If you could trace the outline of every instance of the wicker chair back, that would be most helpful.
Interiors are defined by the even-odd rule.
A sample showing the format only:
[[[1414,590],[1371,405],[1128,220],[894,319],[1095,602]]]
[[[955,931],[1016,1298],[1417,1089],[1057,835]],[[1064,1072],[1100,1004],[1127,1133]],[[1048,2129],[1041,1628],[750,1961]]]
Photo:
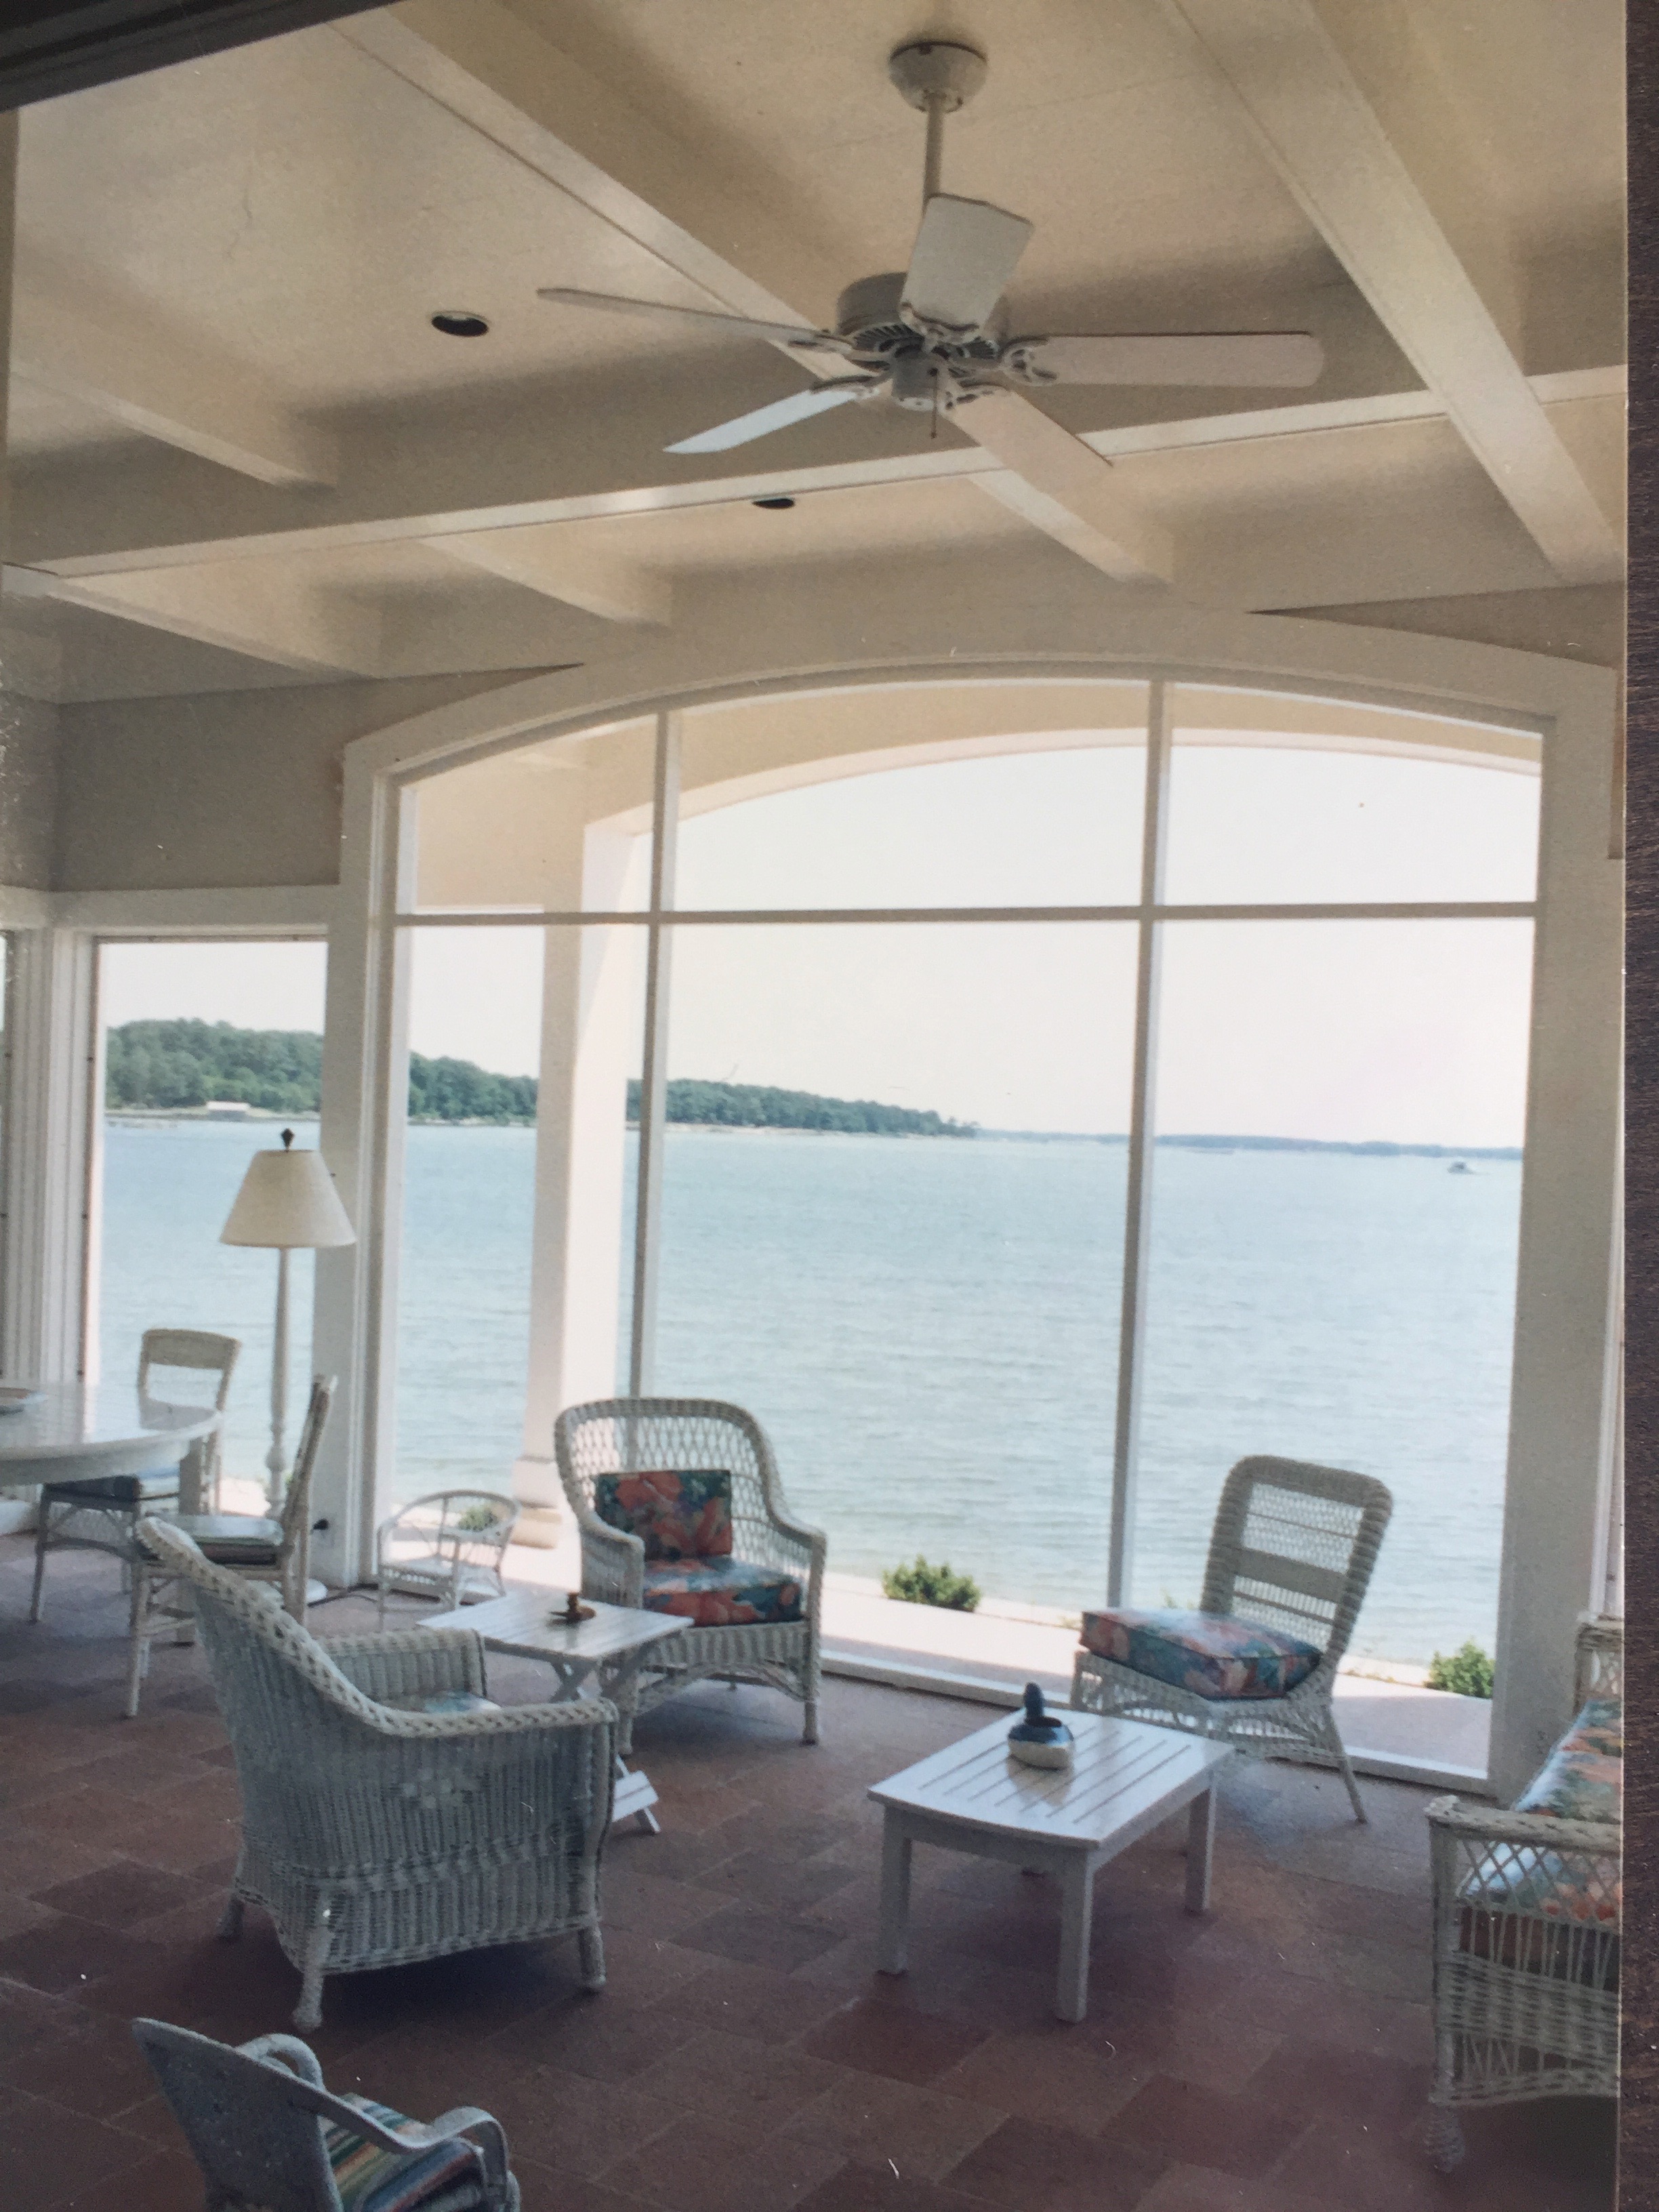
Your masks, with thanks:
[[[1321,1648],[1322,1671],[1333,1671],[1349,1643],[1392,1510],[1392,1495],[1382,1482],[1356,1473],[1264,1455],[1239,1461],[1226,1479],[1213,1528],[1200,1606],[1206,1613],[1240,1615],[1298,1637]]]
[[[242,1347],[240,1340],[222,1334],[185,1328],[156,1328],[146,1330],[142,1337],[137,1380],[138,1392],[167,1401],[164,1389],[155,1389],[153,1370],[158,1368],[217,1376],[212,1403],[218,1411],[225,1410],[232,1377]],[[216,1499],[222,1465],[222,1439],[216,1431],[205,1443],[201,1491],[205,1502]],[[179,1402],[200,1403],[199,1393]]]
[[[355,2111],[322,2088],[319,2072],[307,2047],[291,2038],[268,2039],[303,2052],[317,2078],[307,2082],[275,2058],[252,2057],[186,2029],[143,2018],[133,2022],[133,2033],[155,2075],[164,2099],[184,2132],[206,2182],[209,2203],[222,2207],[267,2206],[270,2212],[339,2212],[341,2202],[325,2146],[325,2119],[355,2130],[362,2125]]]
[[[660,1470],[724,1470],[731,1474],[734,1553],[750,1562],[787,1568],[799,1565],[794,1549],[780,1541],[775,1513],[781,1485],[769,1444],[757,1422],[742,1407],[722,1401],[641,1398],[597,1401],[565,1409],[556,1423],[555,1446],[562,1476],[577,1487],[588,1510],[593,1510],[594,1484],[600,1474]]]

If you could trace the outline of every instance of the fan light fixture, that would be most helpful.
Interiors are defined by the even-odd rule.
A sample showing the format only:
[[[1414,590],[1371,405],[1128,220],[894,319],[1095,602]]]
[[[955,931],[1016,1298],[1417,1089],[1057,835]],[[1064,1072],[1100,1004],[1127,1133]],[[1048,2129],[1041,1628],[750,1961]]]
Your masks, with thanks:
[[[833,331],[758,321],[750,318],[555,286],[538,292],[543,300],[738,333],[800,352],[839,356],[852,371],[670,445],[670,453],[699,455],[728,450],[851,402],[876,399],[939,417],[994,394],[998,410],[1030,407],[1021,391],[1060,384],[1097,386],[1304,388],[1323,372],[1323,349],[1310,334],[1295,331],[1006,336],[1000,301],[1034,228],[1027,220],[982,201],[950,195],[940,190],[945,118],[964,106],[985,82],[985,56],[957,41],[907,41],[890,56],[887,74],[905,100],[927,116],[922,218],[907,270],[863,278],[841,294]],[[971,412],[961,427],[975,435]],[[1045,435],[1058,428],[1042,417]]]

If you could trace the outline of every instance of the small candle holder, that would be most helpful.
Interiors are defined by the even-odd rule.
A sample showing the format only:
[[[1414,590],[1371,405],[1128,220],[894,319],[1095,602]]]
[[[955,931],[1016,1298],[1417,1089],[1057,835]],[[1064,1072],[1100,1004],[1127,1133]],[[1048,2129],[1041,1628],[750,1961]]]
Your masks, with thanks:
[[[578,1593],[573,1589],[568,1593],[567,1601],[563,1610],[556,1610],[550,1615],[550,1625],[575,1627],[594,1617],[594,1607],[582,1602]]]

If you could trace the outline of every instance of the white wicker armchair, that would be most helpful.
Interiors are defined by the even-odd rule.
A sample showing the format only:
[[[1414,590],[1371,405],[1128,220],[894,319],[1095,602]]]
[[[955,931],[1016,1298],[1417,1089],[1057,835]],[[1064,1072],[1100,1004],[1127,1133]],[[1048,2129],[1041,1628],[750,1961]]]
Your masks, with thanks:
[[[274,1592],[209,1565],[189,1539],[164,1522],[141,1522],[137,1544],[193,1586],[200,1633],[233,1747],[245,1810],[241,1850],[221,1933],[234,1938],[246,1900],[264,1905],[304,1984],[294,2024],[304,2030],[319,2025],[323,1976],[574,1932],[586,1987],[604,1984],[598,1868],[611,1814],[616,1709],[603,1700],[501,1709],[486,1704],[483,1641],[471,1631],[410,1630],[320,1642],[283,1612]]]
[[[1504,1810],[1444,1796],[1429,1805],[1433,1890],[1435,2072],[1427,2130],[1429,2154],[1443,2172],[1459,2164],[1464,2150],[1458,2107],[1566,2095],[1618,2095],[1621,1925],[1621,1832],[1618,1820],[1575,1819],[1541,1810]],[[1622,1706],[1623,1623],[1605,1617],[1582,1622],[1577,1640],[1575,1735],[1592,1699]]]
[[[1212,1531],[1199,1611],[1204,1615],[1259,1626],[1316,1647],[1319,1657],[1304,1678],[1279,1695],[1208,1696],[1080,1647],[1075,1661],[1072,1703],[1079,1708],[1180,1728],[1228,1741],[1241,1752],[1336,1767],[1342,1775],[1358,1822],[1367,1818],[1331,1706],[1338,1666],[1350,1640],[1392,1510],[1391,1494],[1382,1482],[1353,1472],[1260,1455],[1238,1462],[1225,1480]]]
[[[608,1524],[594,1510],[595,1484],[600,1476],[650,1470],[719,1470],[730,1473],[733,1551],[742,1561],[789,1575],[802,1584],[799,1620],[693,1626],[650,1653],[639,1677],[638,1710],[646,1710],[692,1681],[710,1677],[778,1688],[804,1704],[803,1741],[817,1742],[820,1671],[820,1617],[827,1541],[823,1533],[796,1520],[787,1508],[771,1447],[758,1423],[744,1409],[721,1401],[644,1399],[599,1401],[565,1409],[555,1423],[555,1449],[561,1480],[580,1533],[583,1595],[635,1608],[646,1603],[646,1558],[642,1539]]]

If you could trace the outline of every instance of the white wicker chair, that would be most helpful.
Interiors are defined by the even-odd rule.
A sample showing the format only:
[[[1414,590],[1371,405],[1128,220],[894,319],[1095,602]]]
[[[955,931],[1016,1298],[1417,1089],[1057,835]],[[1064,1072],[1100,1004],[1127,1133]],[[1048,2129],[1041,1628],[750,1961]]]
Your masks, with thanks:
[[[307,1617],[312,1484],[315,1462],[337,1383],[332,1376],[315,1378],[279,1520],[236,1515],[167,1513],[159,1516],[191,1538],[207,1560],[240,1577],[275,1586],[288,1613],[303,1626]],[[191,1640],[194,1608],[178,1577],[134,1547],[130,1662],[126,1717],[137,1717],[151,1642],[171,1629],[180,1643]]]
[[[1358,1822],[1367,1818],[1331,1706],[1338,1665],[1348,1645],[1392,1509],[1391,1494],[1381,1481],[1348,1471],[1261,1455],[1238,1462],[1225,1480],[1212,1531],[1199,1611],[1276,1629],[1316,1646],[1322,1656],[1304,1680],[1280,1696],[1229,1698],[1206,1697],[1080,1648],[1074,1666],[1073,1704],[1079,1708],[1180,1728],[1228,1741],[1241,1752],[1336,1767],[1343,1777]]]
[[[241,1850],[221,1933],[237,1934],[245,1900],[264,1905],[304,1983],[294,2023],[303,2030],[319,2025],[323,1976],[400,1964],[461,1950],[576,1933],[585,1985],[604,1984],[598,1867],[611,1813],[617,1713],[602,1699],[502,1709],[486,1705],[483,1641],[471,1631],[410,1630],[320,1642],[282,1612],[274,1592],[208,1564],[188,1537],[162,1520],[145,1519],[137,1540],[158,1562],[193,1584],[200,1632],[234,1751],[244,1808]]]
[[[1433,1887],[1435,2073],[1427,2130],[1429,2154],[1442,2171],[1452,2171],[1464,2154],[1458,2107],[1566,2095],[1616,2096],[1619,2090],[1621,1842],[1619,1823],[1501,1809],[1444,1796],[1429,1805]],[[1581,1623],[1577,1647],[1576,1705],[1595,1698],[1622,1702],[1623,1622],[1602,1617]]]
[[[443,1609],[453,1610],[471,1599],[503,1596],[504,1554],[520,1516],[520,1505],[507,1495],[475,1490],[455,1490],[426,1495],[409,1502],[380,1523],[376,1534],[377,1620],[384,1626],[387,1595],[394,1590],[428,1596]]]
[[[38,1504],[33,1580],[29,1619],[33,1623],[42,1618],[46,1555],[55,1549],[91,1549],[108,1552],[122,1561],[124,1589],[131,1588],[132,1532],[139,1517],[177,1504],[181,1469],[169,1466],[147,1474],[95,1478],[43,1485]],[[155,1368],[217,1376],[210,1402],[222,1413],[241,1346],[240,1340],[203,1331],[162,1328],[143,1333],[136,1387],[161,1404],[201,1406],[210,1401],[206,1390],[194,1389],[192,1396],[170,1399],[155,1383]],[[202,1455],[201,1496],[209,1502],[217,1498],[222,1446],[217,1431],[191,1449]]]
[[[805,1583],[799,1620],[786,1623],[692,1626],[649,1656],[639,1676],[638,1710],[646,1710],[692,1681],[710,1677],[778,1688],[804,1704],[803,1741],[817,1742],[820,1671],[820,1613],[827,1540],[822,1532],[796,1521],[787,1509],[772,1449],[758,1423],[744,1409],[720,1401],[642,1399],[595,1401],[565,1409],[555,1423],[555,1449],[561,1480],[580,1532],[583,1595],[622,1606],[641,1607],[646,1584],[642,1540],[609,1525],[594,1510],[594,1484],[600,1474],[660,1469],[720,1469],[731,1473],[734,1553],[745,1562],[787,1571]]]
[[[520,2196],[500,2123],[477,2107],[458,2107],[425,2125],[360,2094],[336,2095],[326,2090],[316,2056],[305,2043],[283,2034],[268,2035],[234,2048],[168,2023],[139,2018],[131,2027],[202,2172],[212,2212],[344,2212],[344,2205],[391,2196],[403,2212],[518,2212]]]

